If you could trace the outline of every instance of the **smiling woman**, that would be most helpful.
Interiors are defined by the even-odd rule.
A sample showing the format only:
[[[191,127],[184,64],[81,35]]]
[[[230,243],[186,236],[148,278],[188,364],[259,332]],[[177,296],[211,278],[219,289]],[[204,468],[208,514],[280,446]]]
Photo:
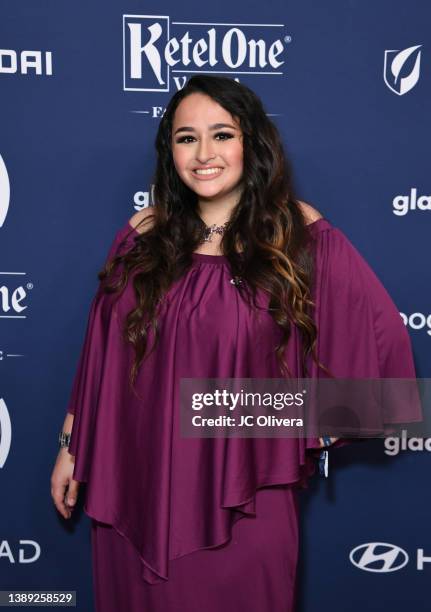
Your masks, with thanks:
[[[96,612],[146,612],[203,611],[293,612],[299,544],[298,493],[315,471],[322,444],[318,437],[182,437],[180,380],[236,378],[415,378],[410,341],[397,310],[383,286],[347,238],[313,207],[296,199],[278,131],[267,116],[260,100],[248,87],[224,77],[195,76],[170,99],[156,136],[157,163],[153,181],[155,206],[133,216],[116,235],[99,278],[100,283],[91,306],[85,338],[66,412],[74,424],[67,454],[61,454],[53,476],[53,492],[59,508],[63,508],[66,484],[74,495],[80,482],[87,482],[85,511],[91,518]],[[398,412],[382,411],[382,433],[388,423],[419,421],[416,409],[405,404]],[[213,252],[199,252],[203,245]]]
[[[215,224],[221,225],[229,219],[233,210],[238,203],[242,192],[243,166],[243,135],[239,124],[229,112],[207,95],[199,93],[193,93],[183,99],[176,109],[172,129],[172,152],[175,168],[180,178],[198,197],[198,213],[207,225]]]

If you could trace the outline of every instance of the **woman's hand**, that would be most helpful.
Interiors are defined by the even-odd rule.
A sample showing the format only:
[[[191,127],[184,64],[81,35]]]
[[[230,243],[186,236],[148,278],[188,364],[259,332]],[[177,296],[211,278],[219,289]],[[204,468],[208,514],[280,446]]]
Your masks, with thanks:
[[[55,465],[51,477],[51,495],[57,509],[64,518],[70,518],[78,496],[79,482],[72,478],[74,463],[74,457],[68,451],[68,447],[62,447],[59,451]]]

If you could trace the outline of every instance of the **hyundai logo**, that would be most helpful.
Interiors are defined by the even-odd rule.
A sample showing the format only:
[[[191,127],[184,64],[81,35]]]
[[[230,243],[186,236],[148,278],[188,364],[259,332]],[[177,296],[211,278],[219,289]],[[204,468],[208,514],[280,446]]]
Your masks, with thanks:
[[[393,544],[382,542],[370,542],[354,547],[349,556],[351,563],[362,570],[373,572],[386,573],[396,571],[404,567],[408,562],[409,558],[407,553],[401,548]]]

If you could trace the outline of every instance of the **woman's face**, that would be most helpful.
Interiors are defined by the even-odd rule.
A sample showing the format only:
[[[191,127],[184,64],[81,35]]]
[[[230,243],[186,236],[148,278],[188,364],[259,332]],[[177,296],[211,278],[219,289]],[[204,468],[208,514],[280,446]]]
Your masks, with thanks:
[[[239,199],[242,188],[241,184],[243,171],[243,141],[241,129],[229,112],[208,96],[200,93],[192,93],[182,100],[176,109],[172,129],[172,149],[174,165],[182,181],[198,195],[200,202],[211,201],[234,206]],[[210,168],[209,173],[204,171]],[[199,170],[205,170],[200,174]]]

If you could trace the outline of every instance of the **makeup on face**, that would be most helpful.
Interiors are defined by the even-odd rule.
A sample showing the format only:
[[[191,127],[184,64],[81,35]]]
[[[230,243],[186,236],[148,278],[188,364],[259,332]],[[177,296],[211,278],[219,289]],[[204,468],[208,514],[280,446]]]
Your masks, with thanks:
[[[173,128],[172,145],[174,164],[181,179],[204,200],[210,199],[213,203],[217,200],[223,198],[229,203],[229,199],[237,198],[237,187],[241,180],[243,171],[243,158],[242,131],[232,118],[229,112],[211,98],[203,94],[195,93],[184,98],[178,106],[175,115]]]

